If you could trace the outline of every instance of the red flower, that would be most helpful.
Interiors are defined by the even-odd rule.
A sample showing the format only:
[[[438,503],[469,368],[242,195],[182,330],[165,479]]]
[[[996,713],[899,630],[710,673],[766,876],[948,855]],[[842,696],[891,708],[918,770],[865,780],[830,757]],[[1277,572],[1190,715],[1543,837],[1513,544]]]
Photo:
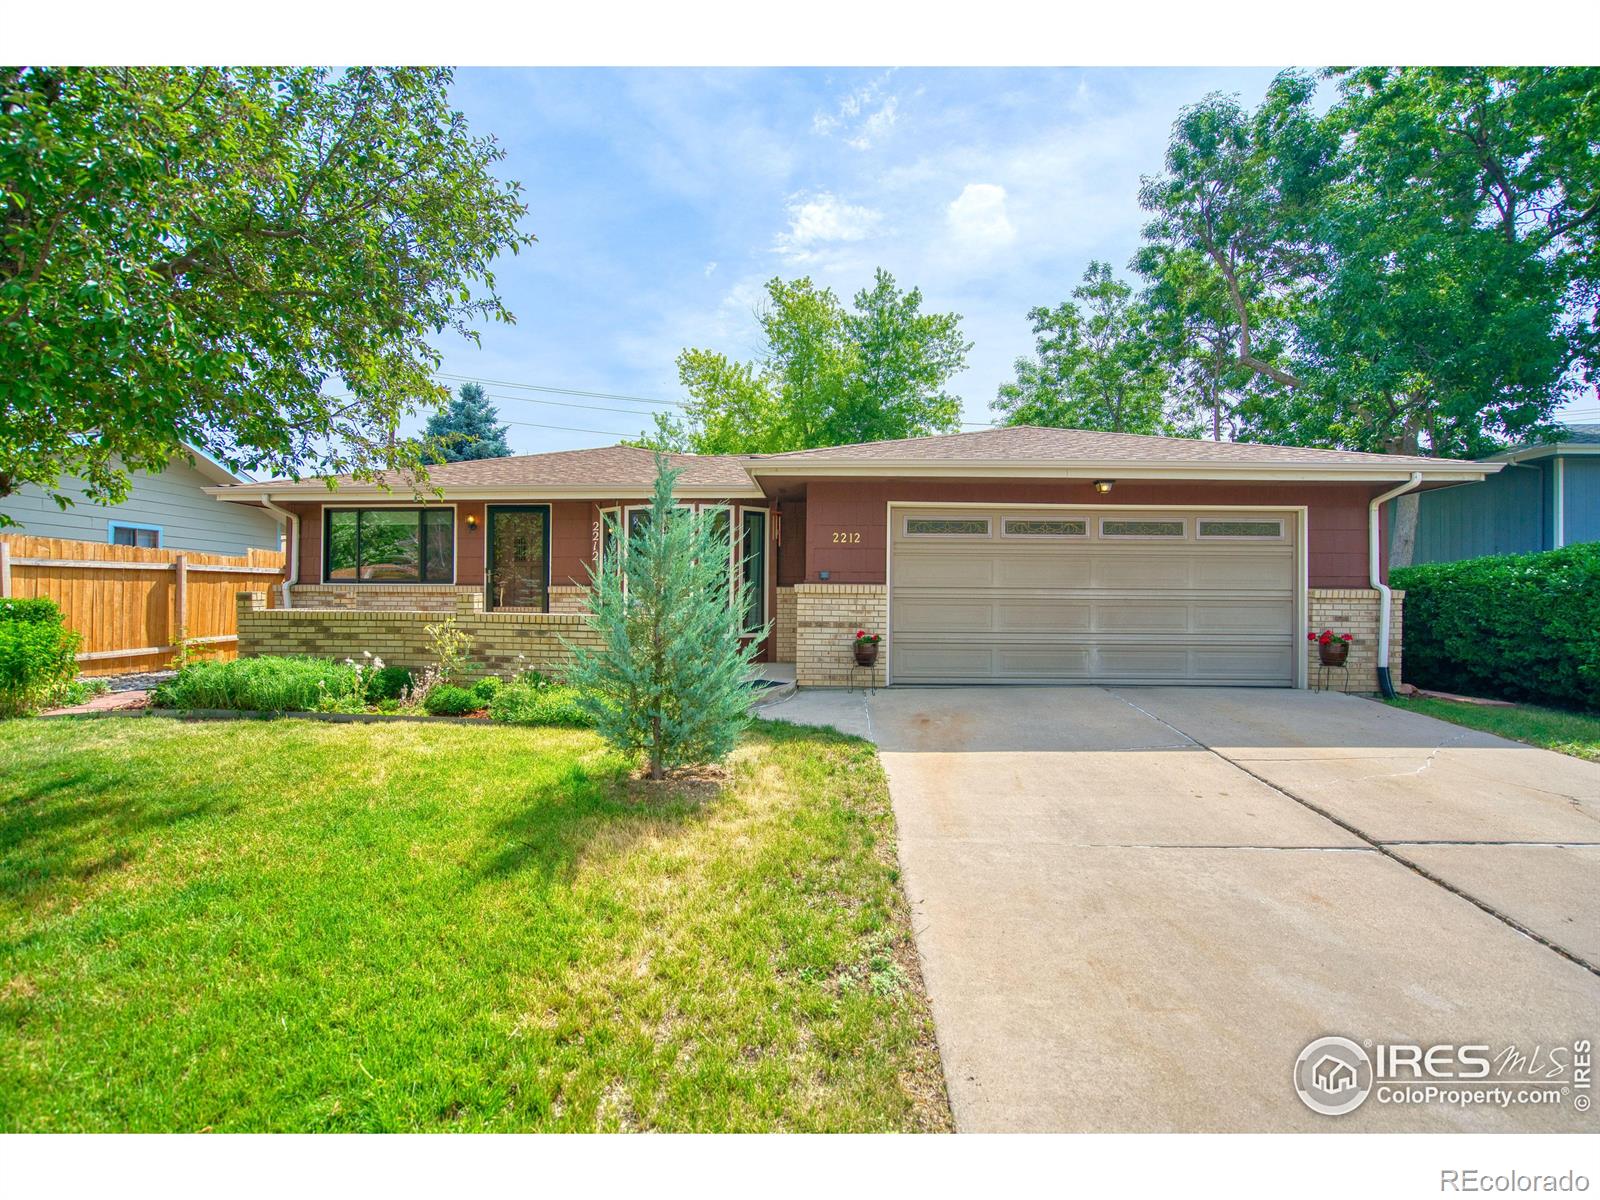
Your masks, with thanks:
[[[866,636],[866,631],[862,629],[858,629],[856,637],[858,638],[862,638]]]

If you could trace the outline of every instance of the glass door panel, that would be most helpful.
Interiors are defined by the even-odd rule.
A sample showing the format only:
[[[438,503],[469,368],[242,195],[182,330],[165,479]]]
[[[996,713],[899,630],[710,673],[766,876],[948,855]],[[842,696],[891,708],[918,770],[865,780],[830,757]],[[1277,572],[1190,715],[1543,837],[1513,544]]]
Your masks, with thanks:
[[[548,612],[549,546],[549,508],[541,507],[490,507],[488,511],[488,546],[487,597],[488,607],[495,610]]]

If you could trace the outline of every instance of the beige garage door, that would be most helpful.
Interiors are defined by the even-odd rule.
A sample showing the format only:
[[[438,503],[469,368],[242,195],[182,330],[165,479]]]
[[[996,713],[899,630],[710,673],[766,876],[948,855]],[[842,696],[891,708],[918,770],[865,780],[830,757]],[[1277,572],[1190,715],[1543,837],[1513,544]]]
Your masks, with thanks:
[[[1297,624],[1297,520],[1294,512],[1160,512],[1117,510],[920,509],[895,507],[891,514],[890,671],[895,683],[1019,683],[1066,682],[1292,686],[1302,637]]]

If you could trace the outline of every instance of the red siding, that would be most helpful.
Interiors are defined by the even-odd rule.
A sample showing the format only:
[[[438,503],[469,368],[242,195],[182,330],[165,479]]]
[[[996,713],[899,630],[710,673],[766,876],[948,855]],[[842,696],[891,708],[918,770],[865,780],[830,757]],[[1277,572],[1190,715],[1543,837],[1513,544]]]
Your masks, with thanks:
[[[881,583],[885,581],[888,501],[927,501],[955,504],[993,503],[1131,505],[1252,505],[1308,508],[1309,585],[1318,588],[1367,587],[1367,507],[1369,499],[1390,485],[1304,484],[1190,484],[1171,482],[1118,482],[1111,497],[1096,496],[1089,481],[1039,482],[971,482],[943,480],[878,481],[858,479],[813,479],[807,484],[804,580],[817,581],[820,571],[829,570],[831,583]]]
[[[786,501],[781,504],[781,511],[775,514],[780,542],[777,552],[776,582],[778,586],[790,586],[805,580],[806,550],[806,504],[802,501]]]

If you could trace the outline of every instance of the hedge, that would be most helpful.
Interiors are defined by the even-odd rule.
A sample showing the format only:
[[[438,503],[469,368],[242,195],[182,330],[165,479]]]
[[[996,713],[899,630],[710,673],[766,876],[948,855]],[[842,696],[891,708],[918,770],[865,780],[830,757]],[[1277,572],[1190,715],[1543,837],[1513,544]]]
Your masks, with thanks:
[[[48,600],[32,601],[7,601],[0,609],[0,717],[26,715],[45,705],[62,692],[76,674],[76,652],[80,643],[79,635],[63,626],[58,608]]]
[[[35,598],[0,598],[0,622],[20,622],[39,623],[59,625],[63,619],[61,610],[53,600],[45,597]]]
[[[1486,557],[1451,563],[1398,568],[1390,573],[1393,586],[1404,589],[1404,679],[1419,686],[1482,696],[1600,710],[1600,543],[1587,543],[1541,553]]]

